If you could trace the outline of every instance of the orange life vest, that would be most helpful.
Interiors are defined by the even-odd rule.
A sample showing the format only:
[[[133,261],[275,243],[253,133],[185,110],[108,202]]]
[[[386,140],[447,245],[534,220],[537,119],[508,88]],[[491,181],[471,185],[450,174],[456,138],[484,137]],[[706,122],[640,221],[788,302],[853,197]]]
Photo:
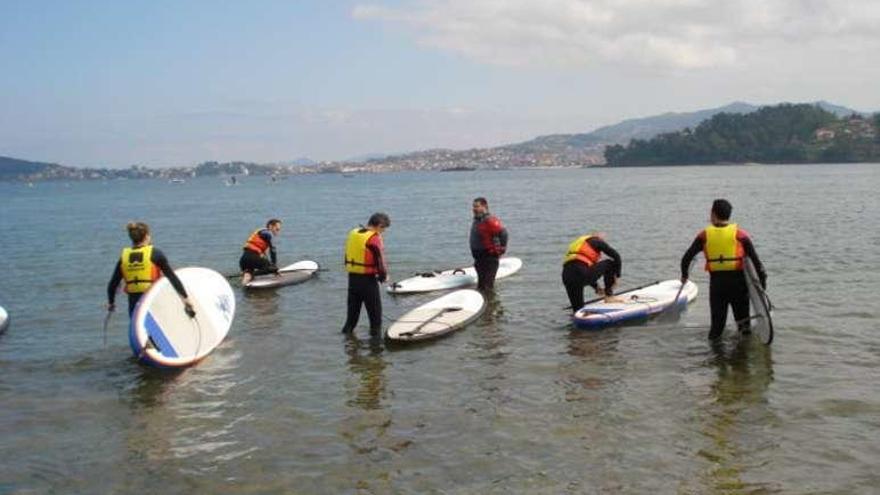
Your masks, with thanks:
[[[576,260],[586,264],[588,266],[592,266],[600,260],[601,253],[594,249],[587,241],[594,236],[586,235],[578,238],[569,245],[568,250],[563,260],[563,264]]]
[[[261,255],[263,255],[268,251],[269,247],[269,243],[264,240],[259,234],[266,229],[262,228],[254,231],[247,240],[243,247],[244,248],[255,252]]]

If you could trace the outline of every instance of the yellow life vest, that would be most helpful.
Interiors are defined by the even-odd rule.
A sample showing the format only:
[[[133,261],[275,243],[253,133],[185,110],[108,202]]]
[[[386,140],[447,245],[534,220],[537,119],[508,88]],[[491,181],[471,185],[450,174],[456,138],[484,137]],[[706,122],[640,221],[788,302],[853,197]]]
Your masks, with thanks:
[[[566,254],[563,260],[563,265],[573,260],[577,260],[582,262],[589,266],[594,265],[599,259],[601,254],[592,247],[587,241],[594,236],[586,235],[574,240],[569,246]]]
[[[704,253],[706,260],[705,269],[710,272],[721,271],[733,271],[742,270],[744,253],[742,245],[737,239],[737,233],[738,229],[737,224],[730,224],[720,227],[712,225],[705,228],[706,237],[704,245]]]
[[[147,291],[151,286],[153,282],[159,278],[158,269],[153,263],[151,259],[153,248],[152,244],[139,247],[127,247],[122,250],[120,266],[125,283],[125,292],[130,293],[142,293]]]
[[[374,274],[378,273],[378,269],[372,253],[367,247],[367,242],[375,235],[379,235],[375,231],[359,227],[350,231],[346,242],[345,251],[345,267],[348,273],[363,274]]]

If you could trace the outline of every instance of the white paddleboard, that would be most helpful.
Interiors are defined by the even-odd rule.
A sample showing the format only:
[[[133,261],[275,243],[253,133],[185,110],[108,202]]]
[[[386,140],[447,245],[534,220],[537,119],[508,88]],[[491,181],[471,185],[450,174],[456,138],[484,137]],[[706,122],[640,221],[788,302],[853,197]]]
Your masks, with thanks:
[[[577,328],[596,329],[616,324],[620,324],[632,321],[641,321],[666,309],[673,304],[684,306],[696,298],[698,291],[697,285],[690,281],[687,281],[676,302],[676,295],[681,287],[681,280],[666,280],[635,290],[625,292],[617,295],[623,302],[605,302],[601,300],[587,304],[575,313],[573,320]]]
[[[0,305],[0,333],[3,333],[7,328],[9,324],[9,316],[6,310]]]
[[[462,289],[438,298],[404,314],[389,327],[386,333],[386,340],[397,342],[409,342],[420,341],[439,337],[457,330],[471,323],[483,313],[486,305],[484,297],[478,291],[470,289]]]
[[[476,285],[477,281],[477,275],[473,266],[465,267],[441,271],[422,273],[389,285],[386,289],[389,293],[396,294],[416,293],[440,290],[445,290]],[[499,266],[496,276],[496,280],[508,277],[519,271],[522,266],[522,260],[515,257],[505,257],[500,259]]]
[[[191,318],[185,313],[182,301],[167,278],[159,279],[140,300],[132,317],[129,335],[130,345],[135,356],[149,364],[160,367],[183,367],[193,364],[209,354],[223,341],[231,326],[234,317],[236,304],[232,289],[224,276],[208,268],[190,267],[174,271],[186,289],[196,313],[195,318]]]
[[[274,274],[268,274],[256,276],[248,283],[243,286],[247,289],[267,289],[274,288],[301,283],[311,278],[317,274],[319,267],[317,262],[309,260],[303,260],[287,266],[280,269],[278,275]]]
[[[768,296],[760,284],[760,280],[750,258],[746,257],[744,264],[744,268],[749,295],[750,303],[750,327],[754,335],[760,339],[763,343],[768,345],[772,343],[774,336],[772,317],[772,305]]]

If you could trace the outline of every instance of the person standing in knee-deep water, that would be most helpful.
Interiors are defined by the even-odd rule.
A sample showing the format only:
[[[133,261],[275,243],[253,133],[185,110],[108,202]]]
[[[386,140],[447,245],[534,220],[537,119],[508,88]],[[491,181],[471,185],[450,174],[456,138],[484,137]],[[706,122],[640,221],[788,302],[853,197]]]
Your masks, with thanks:
[[[572,311],[577,312],[584,304],[584,287],[589,284],[599,294],[604,295],[606,303],[614,301],[613,290],[621,275],[622,263],[620,255],[605,240],[603,233],[594,233],[579,237],[570,244],[563,261],[562,279],[570,302]],[[597,283],[600,277],[603,278],[603,289],[599,289]],[[599,260],[603,252],[612,259]]]
[[[121,281],[125,281],[124,289],[128,296],[129,316],[131,316],[139,300],[149,289],[156,280],[163,274],[167,277],[177,293],[181,298],[186,312],[191,316],[195,314],[187,293],[181,282],[172,269],[163,253],[152,245],[152,240],[149,226],[141,222],[130,222],[126,227],[133,246],[123,249],[107,288],[108,303],[107,310],[111,312],[115,310],[115,296],[117,287]]]
[[[500,256],[506,252],[508,237],[508,232],[499,219],[490,213],[487,200],[483,197],[474,198],[472,205],[473,221],[470,233],[469,243],[474,261],[474,267],[477,274],[477,288],[482,291],[493,290],[495,278],[499,265]]]
[[[700,231],[681,260],[681,283],[687,282],[691,260],[702,250],[706,259],[705,270],[709,272],[710,280],[709,296],[710,300],[711,328],[708,337],[712,341],[721,337],[726,323],[728,304],[732,309],[740,333],[750,333],[749,314],[749,296],[743,266],[745,255],[750,258],[759,277],[762,287],[766,288],[767,275],[754,247],[749,234],[734,223],[728,223],[733,207],[726,199],[717,199],[713,203],[710,213],[710,225]]]
[[[265,228],[255,230],[248,238],[243,247],[243,251],[239,261],[240,269],[242,273],[241,281],[242,285],[249,283],[255,276],[265,274],[278,272],[277,263],[277,254],[272,239],[281,232],[282,220],[272,218],[268,221]]]
[[[379,283],[387,281],[388,277],[382,234],[391,225],[389,216],[384,213],[375,213],[370,217],[366,227],[361,226],[350,231],[346,242],[344,260],[348,277],[347,316],[342,332],[348,334],[352,333],[359,320],[361,305],[365,305],[370,322],[370,334],[375,337],[381,336],[382,326],[382,309]]]

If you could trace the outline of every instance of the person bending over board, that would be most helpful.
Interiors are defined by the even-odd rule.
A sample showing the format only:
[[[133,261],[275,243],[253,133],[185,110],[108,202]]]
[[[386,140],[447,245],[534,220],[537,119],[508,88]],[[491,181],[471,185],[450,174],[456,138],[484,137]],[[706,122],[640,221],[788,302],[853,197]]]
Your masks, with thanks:
[[[248,238],[243,247],[243,252],[240,258],[239,263],[242,274],[241,281],[242,286],[249,283],[255,276],[270,273],[278,273],[277,260],[277,255],[272,239],[281,232],[282,220],[272,218],[268,221],[265,228],[255,230]]]
[[[149,226],[141,222],[130,222],[126,227],[133,246],[123,249],[107,288],[108,303],[107,310],[112,313],[115,309],[115,297],[117,288],[121,280],[125,282],[124,291],[128,294],[129,310],[129,317],[142,296],[162,274],[166,276],[184,303],[185,310],[191,317],[195,314],[187,293],[181,282],[170,266],[166,257],[160,250],[152,245],[152,240]]]
[[[474,199],[472,204],[473,220],[469,239],[470,247],[474,261],[474,267],[477,274],[477,289],[483,291],[493,290],[495,278],[499,265],[500,256],[505,253],[508,240],[508,232],[499,219],[495,216],[489,213],[488,203],[485,197],[479,197]]]
[[[613,289],[621,276],[622,260],[618,252],[605,241],[603,233],[592,233],[576,238],[569,246],[563,261],[562,280],[571,304],[572,311],[576,312],[585,305],[584,296],[584,287],[589,285],[600,295],[604,295],[606,302],[614,302],[620,300],[613,295]],[[603,279],[604,288],[600,289],[597,284],[599,277]],[[601,259],[602,253],[611,258]]]
[[[369,217],[367,227],[361,226],[350,231],[345,246],[344,262],[348,277],[347,316],[341,332],[351,334],[358,322],[362,303],[366,308],[370,323],[370,335],[376,337],[381,336],[382,324],[382,310],[379,283],[384,282],[389,278],[385,258],[382,234],[391,224],[389,215],[378,212]]]
[[[748,289],[743,268],[743,262],[746,255],[751,259],[758,275],[762,287],[766,288],[767,275],[754,247],[749,234],[734,223],[728,223],[733,207],[726,199],[717,199],[713,202],[710,212],[710,225],[699,232],[681,260],[681,280],[684,284],[688,279],[688,272],[692,261],[701,249],[706,259],[705,270],[709,272],[710,282],[709,292],[711,320],[709,339],[716,340],[721,337],[726,322],[728,304],[732,307],[734,317],[738,324],[739,331],[745,334],[750,333]]]

